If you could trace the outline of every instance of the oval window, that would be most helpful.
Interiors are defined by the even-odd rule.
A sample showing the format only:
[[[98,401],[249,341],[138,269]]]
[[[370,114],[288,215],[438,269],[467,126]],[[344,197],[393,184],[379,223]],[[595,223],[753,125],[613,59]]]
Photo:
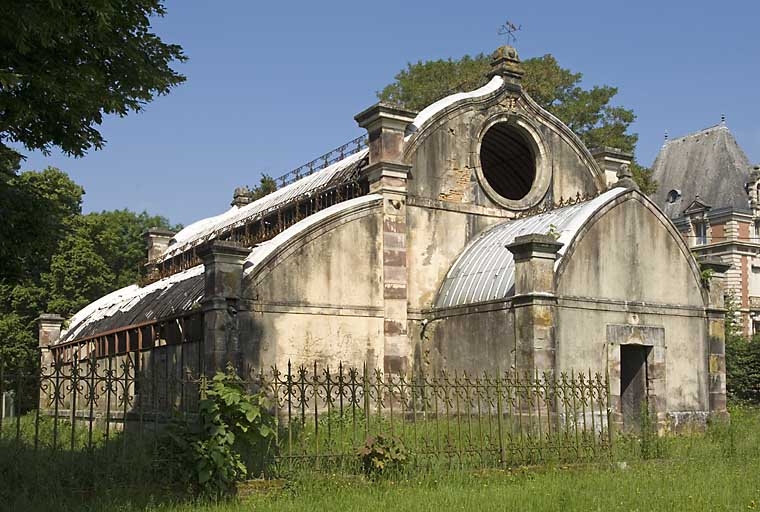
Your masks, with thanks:
[[[526,137],[521,131],[508,123],[502,122],[494,125],[488,129],[483,138],[480,148],[480,159],[483,176],[495,193],[505,198],[512,200],[518,200],[524,198],[530,191],[536,176],[536,160],[533,150]]]

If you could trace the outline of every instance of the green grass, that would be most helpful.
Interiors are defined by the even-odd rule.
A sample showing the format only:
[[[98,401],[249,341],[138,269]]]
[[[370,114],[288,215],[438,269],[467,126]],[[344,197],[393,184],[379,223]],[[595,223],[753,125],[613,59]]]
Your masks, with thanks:
[[[0,496],[10,470],[17,472],[38,472],[37,487],[25,487],[23,482],[13,483],[14,491],[0,502],[0,510],[76,510],[198,512],[335,510],[355,511],[391,507],[393,511],[416,510],[452,511],[456,510],[619,511],[744,510],[760,509],[760,409],[732,409],[732,425],[714,425],[704,434],[676,436],[655,441],[656,446],[643,449],[652,459],[643,460],[641,442],[632,438],[616,440],[615,461],[581,465],[564,465],[557,463],[547,466],[508,470],[437,470],[419,474],[407,473],[372,481],[360,476],[308,472],[292,475],[286,482],[258,483],[244,486],[238,499],[219,504],[198,504],[185,500],[173,490],[159,485],[134,487],[116,477],[103,478],[83,490],[76,487],[76,472],[85,470],[89,476],[98,474],[97,468],[88,467],[85,459],[45,465],[45,458],[31,458],[30,453],[23,453],[14,461],[9,461],[7,451],[0,452]]]

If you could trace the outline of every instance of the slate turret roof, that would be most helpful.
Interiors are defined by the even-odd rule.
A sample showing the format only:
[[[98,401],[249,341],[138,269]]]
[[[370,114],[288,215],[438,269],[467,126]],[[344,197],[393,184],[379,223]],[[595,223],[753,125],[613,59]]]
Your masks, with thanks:
[[[746,155],[739,146],[725,123],[720,124],[677,139],[667,141],[661,149],[653,165],[653,178],[658,182],[658,189],[651,199],[671,218],[681,217],[685,208],[689,206],[698,194],[701,201],[711,205],[714,209],[723,208],[731,208],[741,211],[749,211],[748,197],[745,188],[750,170],[750,163]]]

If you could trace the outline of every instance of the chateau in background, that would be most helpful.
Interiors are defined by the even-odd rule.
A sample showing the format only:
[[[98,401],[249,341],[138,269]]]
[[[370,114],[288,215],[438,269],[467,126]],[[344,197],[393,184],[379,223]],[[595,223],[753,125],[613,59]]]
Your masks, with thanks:
[[[638,428],[643,404],[648,404],[661,429],[726,414],[723,288],[725,265],[711,261],[697,262],[683,238],[655,203],[638,191],[628,169],[626,154],[604,148],[593,155],[564,123],[540,107],[521,87],[523,69],[514,47],[500,47],[494,54],[488,83],[477,90],[450,95],[416,113],[380,102],[354,117],[368,135],[282,177],[275,192],[254,201],[245,189],[236,189],[230,210],[175,232],[151,231],[148,236],[152,283],[120,289],[89,305],[69,320],[67,331],[60,333],[62,318],[43,316],[39,335],[44,362],[96,358],[134,358],[140,373],[164,367],[180,375],[187,369],[213,371],[231,363],[239,368],[308,364],[356,366],[396,374],[447,370],[476,375],[518,371],[537,376],[579,372],[609,374],[611,415],[624,428]],[[708,283],[702,277],[704,268],[715,272]],[[567,412],[556,403],[557,418]]]
[[[653,164],[653,178],[658,182],[658,190],[652,197],[658,205],[672,220],[697,257],[716,258],[731,265],[727,272],[726,289],[734,294],[746,335],[760,334],[760,165],[752,168],[746,155],[739,146],[723,120],[720,124],[680,138],[666,141]]]

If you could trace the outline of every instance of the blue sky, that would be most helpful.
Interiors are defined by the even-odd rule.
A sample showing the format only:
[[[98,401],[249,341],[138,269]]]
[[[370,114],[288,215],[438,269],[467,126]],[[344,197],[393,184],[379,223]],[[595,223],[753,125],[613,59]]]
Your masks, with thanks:
[[[552,53],[562,66],[584,74],[584,86],[607,84],[620,88],[615,102],[634,110],[638,118],[632,129],[640,135],[637,156],[642,164],[652,164],[667,129],[672,138],[719,123],[721,114],[752,162],[760,162],[760,7],[759,1],[559,2],[424,1],[282,2],[167,0],[167,17],[155,21],[155,29],[167,41],[182,44],[190,61],[177,67],[189,81],[151,104],[141,114],[107,120],[101,128],[108,146],[79,159],[30,152],[22,169],[40,169],[48,165],[60,167],[85,188],[84,211],[123,208],[160,214],[184,225],[228,209],[234,186],[256,184],[261,171],[277,176],[361,134],[352,116],[377,101],[375,94],[409,61],[444,58],[491,51],[504,42],[496,30],[507,18],[523,26],[515,46],[523,58]]]

